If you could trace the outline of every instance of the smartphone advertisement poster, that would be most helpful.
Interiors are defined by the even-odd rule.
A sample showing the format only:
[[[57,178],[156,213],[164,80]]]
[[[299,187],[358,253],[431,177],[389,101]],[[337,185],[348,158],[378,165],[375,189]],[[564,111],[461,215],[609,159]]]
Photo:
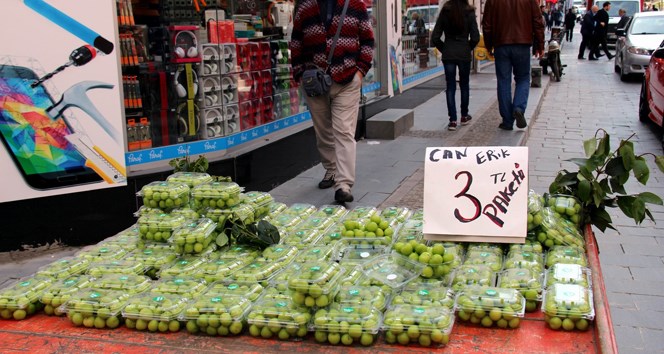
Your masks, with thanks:
[[[126,170],[124,157],[123,108],[121,96],[120,67],[118,57],[115,0],[5,0],[0,13],[0,32],[4,34],[0,46],[0,160],[0,203],[87,191],[126,185]]]
[[[528,147],[430,147],[426,149],[424,181],[424,229],[425,239],[464,242],[481,242],[524,243],[527,231],[528,169]]]

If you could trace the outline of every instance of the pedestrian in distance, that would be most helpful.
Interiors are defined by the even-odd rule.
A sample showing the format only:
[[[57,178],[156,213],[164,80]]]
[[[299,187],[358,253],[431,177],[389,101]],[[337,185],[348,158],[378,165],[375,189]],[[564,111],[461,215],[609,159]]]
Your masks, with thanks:
[[[607,1],[603,3],[603,7],[595,14],[594,18],[595,22],[594,39],[594,54],[596,58],[604,56],[600,54],[600,46],[610,61],[615,56],[611,54],[608,49],[607,38],[609,19],[608,11],[610,10],[611,6],[610,2]]]
[[[540,7],[542,14],[544,23],[546,24],[547,28],[548,29],[549,29],[548,27],[549,19],[549,15],[548,11],[544,5],[541,5]]]
[[[631,18],[631,17],[627,15],[627,13],[625,9],[621,8],[618,12],[620,19],[616,27],[618,29],[624,29],[626,28],[627,24]]]
[[[505,130],[512,130],[515,121],[518,128],[525,128],[527,124],[524,114],[526,110],[529,92],[530,78],[531,45],[533,54],[538,58],[542,57],[544,48],[544,24],[537,0],[486,0],[482,25],[485,45],[488,51],[494,53],[497,82],[497,93],[500,113],[502,121],[498,128]],[[514,75],[515,89],[513,98],[511,84]]]
[[[548,31],[551,31],[551,29],[553,25],[553,14],[551,9],[547,9],[546,12],[546,27]]]
[[[305,69],[313,65],[326,69],[332,80],[328,94],[314,97],[305,97],[312,118],[319,153],[326,172],[318,187],[322,189],[334,187],[336,201],[342,203],[353,202],[351,190],[355,181],[356,155],[356,142],[354,138],[361,95],[362,80],[372,66],[374,47],[374,35],[370,18],[363,0],[301,0],[297,2],[293,17],[293,28],[290,46],[294,78],[299,82]],[[340,34],[328,68],[327,61],[332,43],[339,26],[341,26]],[[347,8],[343,23],[339,21],[345,4]]]
[[[594,48],[594,40],[593,36],[594,30],[594,15],[598,10],[598,6],[592,6],[591,10],[586,12],[583,17],[581,24],[581,30],[582,40],[579,49],[578,55],[578,59],[584,59],[585,51],[587,49],[589,49],[589,55],[588,60],[597,60],[594,56],[593,52]]]
[[[556,27],[560,27],[563,20],[563,14],[562,12],[559,8],[555,8],[553,14],[553,18],[554,24]]]
[[[574,9],[569,9],[566,15],[565,16],[565,21],[564,19],[566,31],[566,40],[571,43],[573,36],[573,32],[576,22],[576,14],[574,13]]]
[[[469,113],[469,90],[470,70],[472,58],[472,51],[478,43],[480,38],[474,7],[469,4],[467,0],[448,0],[443,6],[436,22],[432,35],[432,43],[440,52],[445,71],[446,87],[446,99],[449,119],[448,130],[453,131],[457,129],[456,90],[456,72],[459,71],[459,84],[461,101],[460,108],[461,117],[460,124],[465,125],[471,122],[472,117]],[[445,40],[440,40],[443,35]]]

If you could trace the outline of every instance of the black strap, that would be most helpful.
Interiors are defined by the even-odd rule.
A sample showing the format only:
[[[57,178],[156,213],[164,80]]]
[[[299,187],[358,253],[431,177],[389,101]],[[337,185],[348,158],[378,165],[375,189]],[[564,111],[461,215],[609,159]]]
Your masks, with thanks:
[[[344,6],[340,17],[338,27],[331,46],[327,61],[327,66],[326,71],[329,70],[329,67],[331,64],[336,44],[340,35],[341,29],[343,25],[344,17],[345,17],[350,0],[345,0]]]

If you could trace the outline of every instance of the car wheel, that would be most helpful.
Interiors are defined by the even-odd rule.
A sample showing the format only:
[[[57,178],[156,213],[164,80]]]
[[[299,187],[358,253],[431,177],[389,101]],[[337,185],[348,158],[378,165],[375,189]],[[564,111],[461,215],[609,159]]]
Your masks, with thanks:
[[[645,76],[642,82],[638,108],[639,110],[639,120],[642,122],[647,122],[649,119],[649,115],[650,111],[647,98],[646,85],[646,81]]]
[[[629,75],[629,74],[625,72],[624,66],[624,62],[623,62],[620,67],[620,73],[619,71],[620,76],[620,80],[624,82],[628,81]]]
[[[614,71],[615,73],[619,73],[620,71],[621,70],[619,65],[618,64],[619,60],[618,62],[619,55],[616,55],[614,61]]]

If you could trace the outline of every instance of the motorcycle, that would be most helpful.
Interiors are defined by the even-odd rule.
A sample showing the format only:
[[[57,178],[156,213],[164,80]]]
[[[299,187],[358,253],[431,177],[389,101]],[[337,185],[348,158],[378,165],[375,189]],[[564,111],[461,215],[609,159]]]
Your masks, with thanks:
[[[563,67],[566,65],[562,65],[560,58],[560,51],[561,51],[559,43],[555,40],[550,40],[548,45],[547,50],[544,55],[540,60],[540,65],[543,69],[543,74],[548,75],[548,67],[552,68],[551,69],[551,74],[556,82],[560,82],[563,74]]]

